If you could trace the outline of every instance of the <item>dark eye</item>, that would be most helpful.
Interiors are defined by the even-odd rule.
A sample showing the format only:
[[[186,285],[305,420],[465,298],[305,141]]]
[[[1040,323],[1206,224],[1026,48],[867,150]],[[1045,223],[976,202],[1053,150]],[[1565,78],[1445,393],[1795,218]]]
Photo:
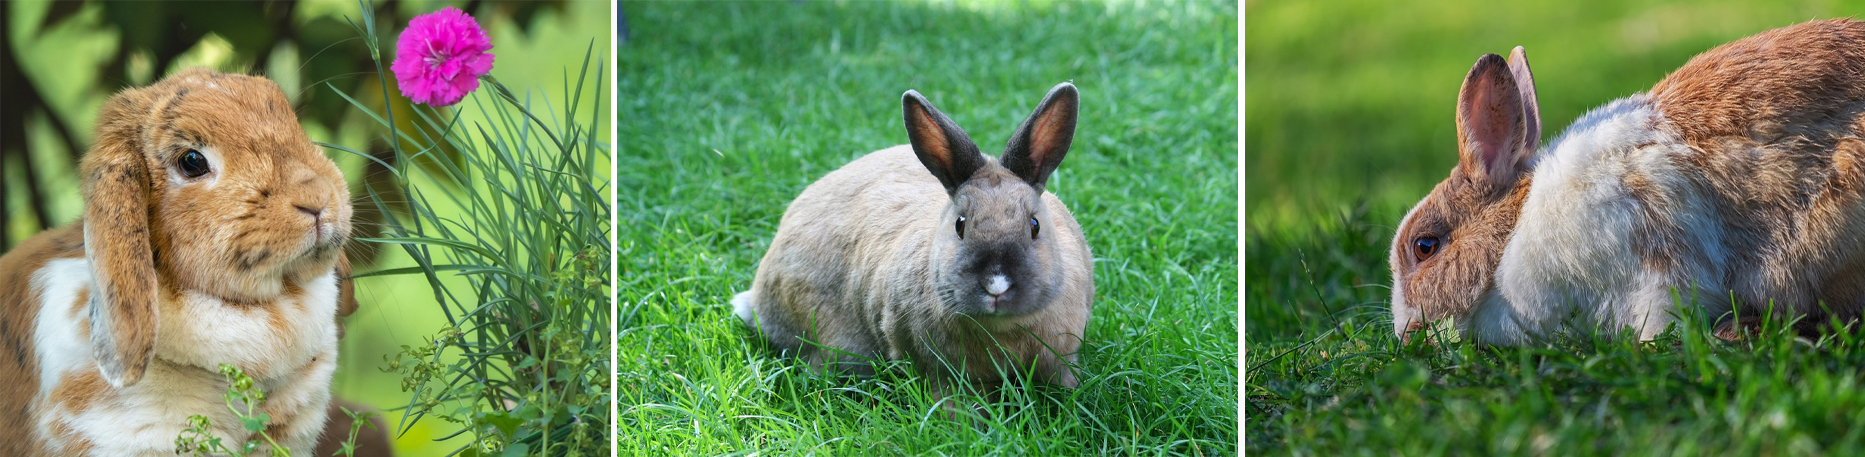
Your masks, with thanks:
[[[959,216],[955,225],[956,232],[959,237],[963,238],[965,231],[965,226],[966,218],[963,216]]]
[[[183,176],[187,178],[196,178],[206,174],[211,171],[210,167],[207,160],[203,154],[196,150],[190,149],[184,153],[178,158],[176,163]]]
[[[1414,253],[1419,262],[1427,259],[1436,253],[1439,249],[1440,241],[1437,237],[1431,236],[1417,238],[1414,242]]]
[[[1030,217],[1031,234],[1032,238],[1035,239],[1040,231],[1040,222],[1034,217]]]

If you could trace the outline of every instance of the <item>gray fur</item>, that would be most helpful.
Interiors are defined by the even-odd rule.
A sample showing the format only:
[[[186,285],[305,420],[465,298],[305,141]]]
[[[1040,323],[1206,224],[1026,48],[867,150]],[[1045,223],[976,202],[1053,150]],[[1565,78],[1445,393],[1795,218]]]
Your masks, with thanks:
[[[810,185],[789,207],[749,289],[733,298],[734,313],[781,351],[799,356],[814,366],[861,374],[871,372],[869,360],[908,360],[937,387],[945,388],[959,376],[981,387],[998,387],[1006,381],[1000,373],[1033,372],[1037,381],[1072,387],[1078,383],[1072,368],[1093,303],[1092,258],[1079,226],[1062,201],[1041,187],[1067,150],[1075,123],[1078,97],[1073,86],[1065,83],[1055,87],[1013,137],[1005,158],[1023,166],[1020,174],[981,154],[958,127],[914,91],[902,96],[911,145],[888,148],[864,156]],[[962,238],[956,228],[961,215],[966,221]]]

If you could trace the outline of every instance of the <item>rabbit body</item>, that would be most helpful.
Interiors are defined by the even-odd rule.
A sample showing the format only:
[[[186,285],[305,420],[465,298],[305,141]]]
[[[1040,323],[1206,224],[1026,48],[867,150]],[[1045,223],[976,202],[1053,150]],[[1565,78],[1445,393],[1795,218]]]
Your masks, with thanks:
[[[1520,47],[1506,63],[1494,54],[1481,59],[1465,80],[1459,106],[1460,161],[1451,176],[1405,216],[1392,248],[1394,329],[1403,337],[1433,321],[1453,317],[1456,329],[1482,343],[1525,344],[1564,331],[1630,330],[1643,339],[1654,338],[1675,321],[1679,306],[1698,306],[1710,319],[1760,315],[1773,305],[1775,315],[1857,319],[1865,303],[1865,139],[1865,22],[1831,19],[1776,29],[1698,55],[1647,92],[1620,99],[1584,115],[1542,149],[1536,146],[1539,127],[1532,77]]]
[[[173,455],[192,414],[210,418],[209,432],[231,449],[258,435],[246,430],[223,399],[230,383],[218,372],[220,363],[240,367],[267,396],[253,411],[270,416],[264,433],[295,453],[308,455],[324,427],[337,355],[338,318],[354,309],[340,252],[349,230],[348,197],[339,171],[303,134],[281,92],[265,79],[190,69],[147,88],[130,89],[112,98],[100,115],[97,143],[84,159],[85,219],[32,237],[0,259],[0,354],[0,383],[6,385],[0,403],[0,455]]]
[[[938,140],[916,137],[916,143],[870,153],[812,183],[788,208],[750,289],[733,299],[736,314],[778,349],[801,356],[811,364],[860,373],[870,373],[869,360],[909,360],[938,387],[962,377],[980,386],[1001,386],[1005,375],[1033,369],[1036,380],[1072,387],[1077,383],[1071,368],[1090,312],[1093,293],[1092,259],[1078,223],[1057,196],[1042,189],[1042,179],[1032,180],[979,153],[948,120],[911,92],[906,98],[910,130],[917,116]],[[1058,86],[1067,99],[1053,93],[1034,117],[1066,117],[1035,128],[1073,131],[1074,88]],[[1036,167],[1044,179],[1066,150],[1067,138],[1035,136],[1039,153]],[[938,166],[937,149],[953,149],[957,172]],[[1029,153],[1011,161],[1011,165],[1030,165]]]

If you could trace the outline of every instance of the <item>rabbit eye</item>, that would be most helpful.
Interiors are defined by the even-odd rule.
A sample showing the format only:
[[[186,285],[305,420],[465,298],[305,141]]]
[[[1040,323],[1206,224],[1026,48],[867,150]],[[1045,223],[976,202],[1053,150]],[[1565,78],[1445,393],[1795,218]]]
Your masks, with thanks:
[[[962,239],[964,236],[965,230],[965,226],[966,218],[963,216],[959,216],[955,225],[955,229],[958,236]]]
[[[180,156],[176,163],[183,175],[188,178],[196,178],[206,174],[212,170],[203,154],[196,150],[190,149]]]
[[[1037,237],[1040,230],[1040,222],[1034,217],[1030,217],[1031,236],[1033,239]]]
[[[1434,236],[1427,236],[1418,238],[1414,242],[1414,253],[1417,260],[1422,261],[1427,259],[1433,255],[1439,250],[1440,240]]]

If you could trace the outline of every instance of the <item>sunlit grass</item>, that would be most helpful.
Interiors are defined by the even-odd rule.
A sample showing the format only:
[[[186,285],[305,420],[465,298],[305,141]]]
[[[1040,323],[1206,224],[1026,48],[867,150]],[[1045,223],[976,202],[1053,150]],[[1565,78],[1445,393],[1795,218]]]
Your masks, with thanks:
[[[1857,384],[1865,372],[1858,329],[1815,341],[1773,331],[1744,343],[1715,342],[1697,319],[1650,343],[1591,336],[1565,336],[1544,347],[1493,350],[1459,342],[1436,348],[1401,346],[1392,334],[1386,251],[1399,217],[1441,179],[1454,162],[1452,114],[1460,79],[1479,55],[1526,45],[1535,73],[1545,132],[1550,137],[1587,109],[1647,88],[1696,53],[1755,32],[1812,19],[1854,15],[1865,5],[1804,2],[1553,2],[1502,5],[1459,1],[1353,2],[1260,2],[1247,7],[1244,278],[1246,450],[1252,453],[1314,455],[1852,455],[1865,448],[1865,434],[1851,425],[1861,417]]]
[[[624,3],[633,41],[620,46],[619,159],[618,446],[622,455],[740,454],[817,455],[1230,455],[1236,451],[1236,5],[1198,2],[1146,4],[1046,3],[970,4],[780,2],[772,3]],[[729,297],[747,286],[785,208],[809,182],[867,152],[907,142],[900,120],[900,93],[916,88],[957,121],[990,154],[1000,153],[1009,134],[1051,85],[1071,79],[1082,91],[1082,112],[1072,150],[1049,185],[1079,218],[1096,258],[1097,295],[1081,358],[1086,374],[1079,390],[1037,386],[1011,391],[981,424],[947,419],[908,366],[887,363],[874,378],[834,378],[811,373],[797,361],[779,358],[731,315]]]

